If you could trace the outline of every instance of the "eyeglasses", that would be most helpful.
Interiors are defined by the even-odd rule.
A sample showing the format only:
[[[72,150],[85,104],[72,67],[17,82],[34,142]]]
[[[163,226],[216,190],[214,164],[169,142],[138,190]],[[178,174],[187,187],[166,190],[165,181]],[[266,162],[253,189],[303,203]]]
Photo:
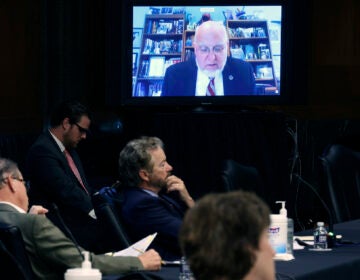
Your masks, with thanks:
[[[10,177],[13,179],[23,183],[25,187],[27,192],[29,191],[30,187],[30,182],[25,180],[26,179],[14,177]],[[7,178],[2,178],[5,179]]]
[[[78,124],[76,123],[72,123],[78,127],[80,133],[83,134],[89,134],[90,132],[90,130],[85,128],[84,128]]]
[[[212,50],[214,54],[223,54],[221,53],[225,50],[225,46],[221,45],[217,45],[213,47]],[[211,49],[209,47],[205,46],[199,46],[198,48],[199,52],[203,55],[208,55],[211,51]]]
[[[22,178],[18,178],[18,177],[11,176],[12,179],[15,180],[16,180],[23,183],[25,187],[27,192],[30,190],[30,182]],[[1,178],[1,181],[4,181],[9,178],[7,177],[5,178]]]

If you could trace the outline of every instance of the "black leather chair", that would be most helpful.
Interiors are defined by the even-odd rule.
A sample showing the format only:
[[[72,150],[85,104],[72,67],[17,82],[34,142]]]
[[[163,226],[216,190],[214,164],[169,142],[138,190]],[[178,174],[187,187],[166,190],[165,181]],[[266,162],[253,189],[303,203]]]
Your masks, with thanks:
[[[34,279],[34,275],[32,270],[31,265],[26,252],[22,236],[20,230],[16,226],[4,223],[0,223],[0,255],[1,273],[4,277],[6,274],[9,278],[8,279],[30,280]]]
[[[360,218],[360,152],[355,151],[342,145],[336,144],[330,146],[320,158],[322,165],[323,176],[321,176],[324,183],[324,188],[332,209],[334,222],[337,223]]]
[[[126,229],[119,214],[121,210],[122,198],[115,187],[104,187],[101,189],[92,196],[92,200],[94,207],[95,213],[99,222],[103,229],[106,234],[106,238],[108,238],[109,242],[108,246],[111,251],[116,251],[121,250],[130,246],[131,242],[126,232]]]
[[[226,159],[222,161],[221,171],[221,175],[220,173],[222,189],[225,191],[230,191],[234,190],[241,189],[254,192],[258,195],[262,197],[264,196],[264,186],[260,175],[258,171],[255,167],[247,165],[242,164],[232,159]]]

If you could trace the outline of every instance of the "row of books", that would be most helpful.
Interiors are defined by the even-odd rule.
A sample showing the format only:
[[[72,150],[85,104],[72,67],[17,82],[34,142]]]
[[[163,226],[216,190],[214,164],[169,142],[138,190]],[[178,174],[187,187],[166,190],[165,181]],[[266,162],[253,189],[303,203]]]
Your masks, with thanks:
[[[239,27],[237,28],[228,28],[229,36],[235,38],[264,38],[267,36],[265,32],[264,28],[260,27],[256,27],[244,28]]]
[[[163,81],[151,81],[149,82],[139,81],[134,89],[133,94],[134,97],[146,97],[148,96],[153,97],[157,97],[161,96]]]
[[[164,54],[181,53],[183,44],[183,42],[180,38],[180,40],[154,40],[147,38],[144,43],[143,54]]]
[[[263,64],[265,65],[257,65],[256,68],[256,78],[259,79],[273,79],[273,74],[272,67],[269,65]]]
[[[262,60],[271,59],[271,53],[269,45],[267,44],[262,43],[258,44],[252,44],[240,45],[235,42],[231,42],[230,47],[230,51],[232,55],[232,57],[240,59],[258,60]]]
[[[182,34],[184,31],[184,20],[182,19],[173,19],[175,20],[167,19],[157,19],[155,20],[148,20],[147,24],[146,29],[145,28],[147,34]]]
[[[173,64],[181,62],[181,57],[178,57],[166,59],[165,58],[164,56],[155,56],[157,57],[152,57],[151,56],[149,60],[143,60],[141,64],[141,66],[139,70],[138,77],[144,78],[153,77],[163,77],[165,74],[167,68]]]

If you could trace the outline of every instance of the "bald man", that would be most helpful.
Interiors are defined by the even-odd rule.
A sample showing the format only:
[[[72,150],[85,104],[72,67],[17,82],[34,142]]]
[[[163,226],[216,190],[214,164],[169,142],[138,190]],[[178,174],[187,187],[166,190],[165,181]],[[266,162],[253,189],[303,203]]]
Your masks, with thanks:
[[[222,23],[213,21],[206,21],[199,26],[196,30],[193,43],[195,56],[187,61],[175,64],[169,67],[165,74],[162,92],[162,96],[213,96],[236,95],[255,95],[255,78],[252,66],[245,61],[228,57],[229,41],[226,29]]]

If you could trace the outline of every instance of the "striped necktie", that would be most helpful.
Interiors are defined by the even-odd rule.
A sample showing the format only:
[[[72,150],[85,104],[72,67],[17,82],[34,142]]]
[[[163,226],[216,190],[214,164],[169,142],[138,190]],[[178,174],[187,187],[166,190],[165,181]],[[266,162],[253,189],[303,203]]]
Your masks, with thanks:
[[[217,95],[215,93],[214,76],[213,78],[208,78],[210,79],[209,83],[207,87],[206,94],[206,96],[213,96]]]
[[[72,171],[76,177],[83,188],[87,194],[89,194],[82,180],[79,172],[69,152],[65,149],[64,152],[65,156],[70,167]]]

